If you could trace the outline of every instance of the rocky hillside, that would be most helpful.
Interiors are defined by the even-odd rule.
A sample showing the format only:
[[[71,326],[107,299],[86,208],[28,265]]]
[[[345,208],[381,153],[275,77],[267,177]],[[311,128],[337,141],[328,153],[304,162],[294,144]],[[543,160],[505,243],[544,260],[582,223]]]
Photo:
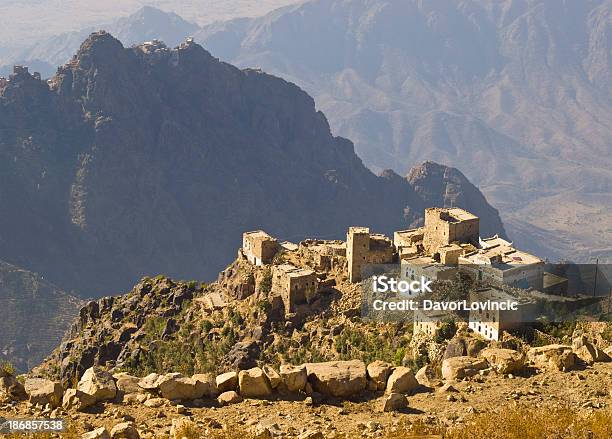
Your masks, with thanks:
[[[391,168],[402,174],[416,161],[430,160],[459,167],[500,210],[513,240],[520,246],[544,256],[584,261],[612,257],[610,228],[611,182],[610,146],[612,142],[610,92],[612,3],[608,0],[575,2],[506,0],[497,2],[452,0],[429,2],[398,0],[312,0],[272,12],[265,17],[212,24],[194,36],[215,55],[242,67],[255,66],[293,81],[310,93],[328,117],[334,132],[352,139],[365,164],[375,170]]]
[[[2,314],[0,321],[0,363],[6,361],[10,362],[19,370],[25,371],[40,363],[57,345],[71,324],[75,316],[82,305],[82,301],[76,297],[65,292],[44,280],[41,276],[0,261],[0,307]]]
[[[354,153],[352,142],[332,135],[324,115],[316,111],[314,101],[295,85],[253,69],[242,71],[219,61],[195,43],[186,43],[173,50],[162,45],[127,48],[106,32],[99,32],[87,39],[71,62],[65,66],[47,84],[22,71],[0,88],[0,196],[8,210],[0,219],[1,258],[40,273],[59,286],[91,297],[121,290],[148,273],[164,273],[180,279],[210,279],[233,258],[243,231],[262,227],[282,239],[298,240],[306,236],[342,237],[349,225],[361,224],[386,233],[419,222],[424,207],[443,202],[442,193],[465,193],[461,207],[481,213],[484,232],[502,229],[498,214],[465,179],[449,182],[438,172],[419,183],[438,188],[440,193],[416,191],[410,182],[389,171],[379,177],[371,173]]]

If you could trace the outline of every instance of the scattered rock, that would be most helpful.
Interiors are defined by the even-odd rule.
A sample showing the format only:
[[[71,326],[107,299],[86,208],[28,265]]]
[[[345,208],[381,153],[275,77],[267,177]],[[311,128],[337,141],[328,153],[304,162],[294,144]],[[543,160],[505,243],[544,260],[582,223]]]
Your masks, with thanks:
[[[145,406],[151,408],[158,408],[163,406],[166,404],[166,400],[162,398],[149,398],[151,399],[147,399],[144,403]]]
[[[249,398],[265,397],[271,395],[272,391],[272,388],[268,379],[260,367],[256,367],[246,370],[241,370],[238,377],[239,383],[239,387],[241,396]]]
[[[112,439],[140,439],[140,436],[134,422],[124,422],[116,425],[111,429],[110,435]]]
[[[216,377],[216,385],[219,392],[222,393],[233,390],[236,390],[238,386],[238,374],[235,372],[227,372]]]
[[[110,436],[108,432],[105,427],[101,427],[86,433],[81,436],[81,439],[110,439]]]
[[[442,375],[445,380],[458,380],[478,374],[479,370],[485,369],[488,363],[484,360],[467,356],[460,356],[445,359],[442,364]]]
[[[531,348],[527,353],[527,358],[534,363],[535,366],[542,369],[546,369],[562,371],[567,371],[576,367],[577,357],[570,346],[556,344],[544,346]]]
[[[179,373],[170,373],[160,377],[157,383],[161,397],[171,400],[191,400],[200,398],[204,396],[205,392],[210,391],[210,387],[208,383],[203,383],[192,378],[186,377]]]
[[[419,384],[410,368],[404,367],[396,367],[389,377],[386,388],[386,394],[399,393],[408,393],[412,392],[418,388]]]
[[[321,363],[312,363],[306,364],[308,379],[312,384],[314,390],[324,395],[339,397],[343,397],[355,395],[365,390],[367,385],[366,370],[365,364],[359,360],[353,360],[351,361],[337,361]]]
[[[24,385],[25,390],[29,398],[30,403],[44,406],[48,404],[53,408],[60,406],[62,399],[63,389],[61,383],[40,378],[26,378]]]
[[[515,373],[523,369],[525,362],[525,355],[522,353],[511,349],[491,348],[486,348],[480,352],[481,357],[487,361],[491,368],[502,374],[506,374]]]
[[[370,381],[374,383],[375,390],[385,390],[387,383],[387,381],[393,370],[393,368],[391,364],[378,360],[377,360],[367,366],[367,373]]]
[[[408,407],[408,402],[407,398],[403,394],[397,393],[391,393],[383,400],[382,411],[385,412],[399,411],[404,409]]]
[[[280,375],[286,387],[289,392],[296,392],[300,391],[304,389],[307,382],[307,372],[306,365],[296,366],[285,364],[280,366]]]
[[[143,392],[143,388],[138,384],[141,380],[137,377],[130,375],[126,373],[119,373],[112,376],[116,381],[117,390],[124,394],[128,394],[139,393]]]
[[[158,390],[158,386],[157,384],[159,380],[160,376],[160,375],[156,373],[152,373],[138,381],[138,386],[145,390],[150,391],[156,391]]]
[[[228,391],[219,395],[217,399],[218,403],[223,406],[225,405],[229,405],[239,403],[243,401],[243,399],[237,392],[233,391]]]
[[[437,392],[442,393],[457,393],[458,391],[454,386],[449,383],[446,383],[437,390]]]
[[[94,366],[86,370],[78,384],[78,390],[93,396],[97,402],[114,399],[117,393],[117,388],[111,374],[98,366]]]
[[[319,431],[315,430],[306,430],[305,432],[301,433],[298,437],[298,439],[324,439],[323,433]]]
[[[96,404],[96,398],[93,396],[77,389],[67,389],[63,397],[62,403],[62,407],[66,410],[73,409],[78,411],[82,411]]]

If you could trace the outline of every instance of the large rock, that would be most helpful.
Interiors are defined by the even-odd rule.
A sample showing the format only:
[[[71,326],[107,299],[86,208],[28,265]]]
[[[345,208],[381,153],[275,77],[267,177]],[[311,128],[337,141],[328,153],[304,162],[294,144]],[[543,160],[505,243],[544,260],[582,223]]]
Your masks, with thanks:
[[[415,375],[416,380],[421,386],[428,387],[433,387],[437,385],[440,381],[440,380],[434,368],[429,364],[427,364],[420,369],[419,369]]]
[[[117,388],[112,375],[108,372],[103,370],[97,365],[86,370],[78,384],[78,390],[91,395],[95,398],[97,402],[115,399],[117,392]]]
[[[62,407],[66,410],[74,409],[72,410],[82,411],[96,404],[96,398],[93,396],[76,389],[70,389],[66,390],[63,397],[62,403]]]
[[[239,403],[243,401],[243,399],[237,392],[233,391],[228,391],[219,395],[217,399],[218,402],[221,406],[234,404]]]
[[[390,412],[402,410],[408,408],[408,401],[405,395],[398,393],[392,393],[383,399],[382,410],[384,412]]]
[[[391,364],[378,360],[377,360],[367,366],[367,373],[370,380],[375,386],[377,390],[385,390],[388,378],[391,373],[392,373],[393,367]]]
[[[112,376],[116,380],[116,384],[118,391],[124,394],[141,393],[143,392],[143,388],[138,384],[141,380],[140,378],[130,375],[126,373],[119,373]]]
[[[515,373],[523,369],[525,362],[525,355],[522,353],[511,349],[491,348],[486,348],[480,352],[481,357],[485,359],[488,362],[489,366],[501,374],[506,374]]]
[[[460,356],[445,359],[442,364],[442,375],[445,380],[458,380],[476,375],[478,371],[487,368],[487,364],[486,360],[467,356]]]
[[[14,400],[22,400],[27,398],[27,395],[24,386],[11,374],[1,369],[0,370],[0,395],[6,395],[9,399]]]
[[[214,375],[208,374],[196,374],[191,377],[196,383],[198,394],[203,395],[200,397],[215,397],[219,394],[217,387]]]
[[[147,391],[154,392],[158,390],[158,382],[160,378],[160,375],[156,373],[152,373],[139,380],[138,386]]]
[[[215,382],[216,380],[216,385],[219,392],[223,393],[227,391],[236,390],[238,386],[238,373],[231,371],[233,372],[228,372],[217,376]]]
[[[268,379],[272,388],[272,389],[276,389],[283,381],[280,374],[271,366],[267,365],[264,365],[262,369],[264,373]]]
[[[111,429],[110,435],[112,439],[140,439],[140,436],[134,422],[124,422],[116,425]]]
[[[337,361],[321,363],[310,363],[306,364],[308,379],[312,386],[313,390],[322,394],[335,397],[346,397],[356,395],[366,389],[367,385],[366,365],[360,360],[353,360],[351,361]]]
[[[246,370],[240,371],[238,378],[239,382],[239,391],[241,396],[249,398],[266,397],[272,393],[272,388],[268,379],[261,368],[257,367]]]
[[[576,367],[577,359],[576,354],[572,351],[572,347],[565,345],[555,344],[531,348],[527,353],[527,357],[537,368],[561,371],[571,370]]]
[[[105,427],[101,427],[81,435],[81,439],[110,439],[110,436],[108,432]]]
[[[586,336],[582,335],[573,339],[572,348],[577,357],[581,360],[587,364],[591,364],[597,362],[605,362],[610,361],[610,357],[607,353],[600,349],[588,340]]]
[[[39,404],[43,406],[49,404],[53,407],[58,407],[62,401],[63,389],[61,383],[41,378],[26,378],[24,385],[25,390],[28,396],[29,400],[32,404]]]
[[[209,384],[189,377],[186,377],[179,373],[169,373],[160,377],[157,382],[158,389],[161,396],[169,400],[192,400],[202,398],[206,393],[211,391]]]
[[[408,393],[412,392],[418,388],[419,384],[410,368],[404,367],[398,367],[393,370],[387,381],[386,390],[386,394],[399,393]]]
[[[286,387],[289,392],[297,392],[302,390],[305,388],[307,381],[307,371],[305,365],[295,366],[287,364],[280,365],[280,374]]]

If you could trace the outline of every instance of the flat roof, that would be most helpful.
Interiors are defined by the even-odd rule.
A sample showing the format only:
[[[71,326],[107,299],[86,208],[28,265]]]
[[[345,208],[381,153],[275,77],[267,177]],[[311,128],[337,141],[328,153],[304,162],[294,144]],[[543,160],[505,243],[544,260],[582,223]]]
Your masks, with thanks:
[[[299,277],[311,275],[315,275],[315,272],[313,270],[309,269],[295,267],[294,265],[288,264],[283,264],[273,267],[278,270],[281,271],[289,277]]]
[[[462,221],[478,219],[479,218],[475,215],[465,210],[460,208],[455,207],[453,208],[448,208],[447,211],[450,215]]]
[[[264,231],[260,230],[254,230],[256,231],[252,231],[244,232],[244,234],[249,236],[256,237],[265,238],[276,239]]]
[[[349,228],[349,232],[356,233],[362,233],[369,234],[369,229],[368,227],[356,226],[352,226],[350,227]]]
[[[519,250],[507,245],[495,245],[484,249],[480,249],[462,256],[462,258],[467,260],[475,264],[482,264],[487,260],[496,256],[501,256],[501,263],[509,265],[508,269],[513,268],[510,266],[521,265],[527,265],[541,263],[544,261],[536,256],[523,251]]]

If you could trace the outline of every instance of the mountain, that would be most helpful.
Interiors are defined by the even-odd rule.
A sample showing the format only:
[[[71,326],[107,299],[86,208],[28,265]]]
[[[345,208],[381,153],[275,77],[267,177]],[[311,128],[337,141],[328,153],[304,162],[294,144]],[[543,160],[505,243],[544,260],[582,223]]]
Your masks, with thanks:
[[[352,139],[365,164],[376,171],[390,167],[402,175],[415,162],[430,160],[459,167],[499,209],[514,241],[545,256],[585,261],[595,257],[612,259],[612,161],[611,49],[611,0],[593,0],[580,2],[549,0],[446,0],[429,3],[415,0],[311,0],[279,9],[259,18],[233,20],[206,26],[194,37],[218,57],[243,67],[259,67],[298,84],[314,97],[318,107],[328,116],[333,132]]]
[[[354,152],[352,142],[332,135],[325,116],[316,110],[314,100],[293,84],[256,70],[241,70],[217,60],[196,43],[187,42],[172,50],[160,43],[126,48],[106,31],[92,34],[82,45],[75,57],[48,81],[42,81],[21,70],[0,88],[0,199],[8,212],[0,217],[0,258],[41,274],[60,287],[88,297],[117,292],[146,274],[164,273],[180,279],[211,279],[234,255],[243,231],[262,228],[284,239],[299,240],[306,236],[343,237],[349,225],[361,224],[386,233],[420,222],[424,207],[445,202],[441,193],[464,192],[467,196],[456,199],[465,208],[482,214],[483,234],[503,231],[499,215],[466,179],[448,181],[442,172],[427,176],[426,184],[443,191],[418,192],[407,179],[389,171],[378,177],[368,170]]]
[[[0,362],[9,361],[19,370],[25,371],[38,364],[55,348],[72,322],[75,316],[82,305],[82,301],[76,297],[61,290],[47,281],[39,275],[19,268],[0,260],[0,309],[2,309],[2,318],[0,322]]]

